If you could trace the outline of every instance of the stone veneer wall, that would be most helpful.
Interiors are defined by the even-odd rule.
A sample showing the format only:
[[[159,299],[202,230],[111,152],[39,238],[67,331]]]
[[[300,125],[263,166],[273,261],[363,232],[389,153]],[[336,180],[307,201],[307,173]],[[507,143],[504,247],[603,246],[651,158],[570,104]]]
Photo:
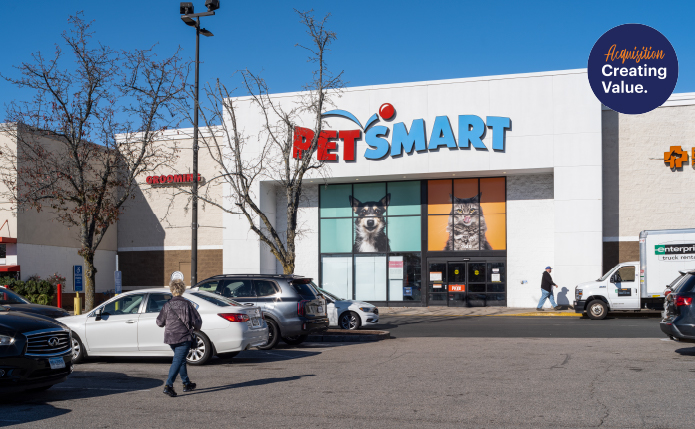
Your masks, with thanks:
[[[118,252],[119,258],[119,267],[123,273],[123,287],[130,289],[141,287],[161,287],[169,284],[171,273],[185,269],[186,265],[190,271],[191,250],[164,250],[162,251],[134,251]],[[209,249],[207,250],[198,250],[198,281],[214,275],[222,274],[222,249]],[[190,273],[184,273],[186,284],[190,285]]]

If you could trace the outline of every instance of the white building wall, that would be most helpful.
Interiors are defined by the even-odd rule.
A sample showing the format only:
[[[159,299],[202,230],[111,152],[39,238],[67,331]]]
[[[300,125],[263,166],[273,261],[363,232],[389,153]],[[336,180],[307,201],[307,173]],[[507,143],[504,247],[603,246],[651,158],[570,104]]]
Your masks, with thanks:
[[[73,265],[85,265],[82,257],[78,255],[78,249],[76,248],[41,245],[18,243],[17,247],[19,263],[21,267],[22,281],[37,273],[42,279],[57,273],[66,278],[67,287],[62,290],[66,292],[73,292]],[[115,289],[114,274],[116,267],[116,251],[96,250],[94,264],[97,270],[96,277],[96,292],[99,293]]]
[[[526,175],[508,176],[507,181],[507,301],[508,307],[530,307],[537,306],[540,296],[540,282],[542,273],[545,267],[554,265],[555,245],[554,223],[555,219],[553,192],[554,182],[552,173],[541,175]],[[556,297],[567,296],[568,292],[556,289]]]

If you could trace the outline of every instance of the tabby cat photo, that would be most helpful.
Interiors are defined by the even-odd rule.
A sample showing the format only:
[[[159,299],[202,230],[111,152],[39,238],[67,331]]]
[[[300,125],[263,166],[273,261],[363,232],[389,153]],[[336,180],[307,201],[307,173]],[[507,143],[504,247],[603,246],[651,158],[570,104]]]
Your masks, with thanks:
[[[492,247],[487,240],[486,235],[487,227],[483,213],[479,205],[481,193],[472,198],[457,198],[450,194],[453,205],[446,230],[449,235],[446,246],[443,250],[447,251],[456,250],[492,250]]]

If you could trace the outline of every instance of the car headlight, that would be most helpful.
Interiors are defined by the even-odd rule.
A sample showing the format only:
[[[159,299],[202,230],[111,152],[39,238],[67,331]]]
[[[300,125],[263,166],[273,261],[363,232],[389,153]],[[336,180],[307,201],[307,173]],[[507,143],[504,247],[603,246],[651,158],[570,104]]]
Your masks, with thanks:
[[[364,312],[367,312],[368,313],[372,311],[373,307],[360,307],[359,309]]]
[[[10,345],[14,343],[14,338],[9,336],[1,335],[0,336],[0,346],[6,345]]]
[[[576,295],[578,298],[582,297],[583,293],[583,290],[581,289],[576,289]]]

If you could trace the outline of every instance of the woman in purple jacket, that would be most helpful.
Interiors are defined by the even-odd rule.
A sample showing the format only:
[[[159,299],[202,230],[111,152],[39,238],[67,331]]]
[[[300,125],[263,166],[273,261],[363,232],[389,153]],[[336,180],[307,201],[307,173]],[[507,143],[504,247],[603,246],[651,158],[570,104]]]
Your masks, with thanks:
[[[182,280],[176,279],[170,282],[170,290],[173,296],[162,308],[156,320],[157,326],[165,328],[164,337],[164,343],[169,344],[174,353],[174,357],[164,389],[164,393],[171,397],[178,396],[173,387],[176,377],[180,374],[183,384],[183,392],[193,391],[197,385],[191,382],[187,373],[186,359],[194,339],[193,331],[201,329],[202,323],[201,317],[192,303],[181,296],[187,288]]]

